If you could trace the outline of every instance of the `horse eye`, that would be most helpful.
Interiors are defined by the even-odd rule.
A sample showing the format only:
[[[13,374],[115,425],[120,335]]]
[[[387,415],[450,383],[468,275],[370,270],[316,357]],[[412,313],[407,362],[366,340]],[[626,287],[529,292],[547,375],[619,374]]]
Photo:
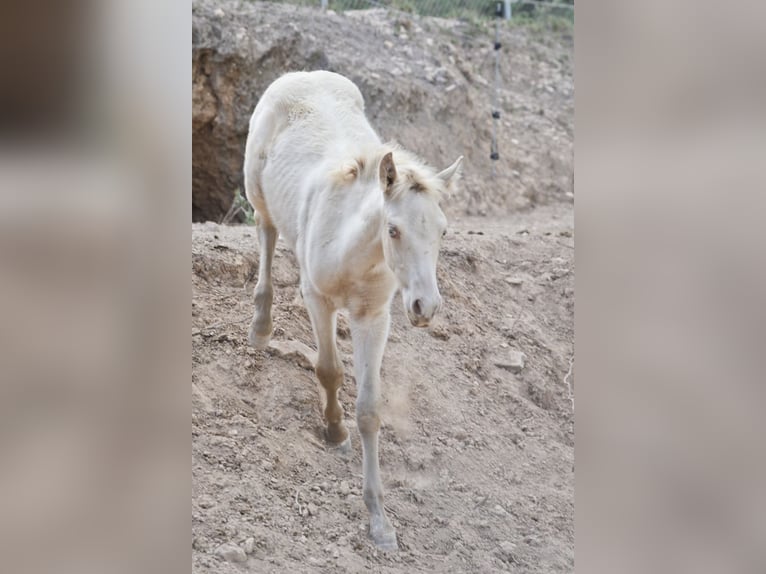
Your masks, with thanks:
[[[441,236],[444,237],[446,236],[447,231],[446,229],[442,232]]]
[[[400,234],[399,235],[399,230],[394,226],[389,226],[388,231],[390,237],[394,238],[398,238]]]

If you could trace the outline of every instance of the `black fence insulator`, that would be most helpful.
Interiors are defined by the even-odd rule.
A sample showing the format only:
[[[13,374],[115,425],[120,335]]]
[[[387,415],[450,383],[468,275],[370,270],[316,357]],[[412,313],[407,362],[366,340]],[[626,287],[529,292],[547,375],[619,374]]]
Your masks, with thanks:
[[[495,42],[494,45],[494,49],[496,50],[500,50],[502,46],[503,45],[499,42]]]
[[[500,157],[498,152],[492,152],[490,155],[490,159],[493,160],[499,160],[499,156]]]
[[[500,111],[494,110],[496,111],[492,111],[492,118],[495,119],[500,119]]]
[[[504,3],[502,2],[496,2],[496,5],[495,16],[499,18],[504,18],[505,14],[504,7]]]

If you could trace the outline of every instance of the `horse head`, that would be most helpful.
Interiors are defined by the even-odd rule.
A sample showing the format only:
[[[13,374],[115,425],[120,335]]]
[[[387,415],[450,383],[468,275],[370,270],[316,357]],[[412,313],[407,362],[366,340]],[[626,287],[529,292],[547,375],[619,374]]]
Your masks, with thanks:
[[[415,327],[426,327],[441,306],[442,300],[437,284],[436,269],[441,241],[446,232],[447,220],[439,205],[444,194],[452,191],[459,179],[462,156],[446,169],[437,173],[403,150],[396,149],[385,154],[379,162],[379,181],[384,193],[384,218],[381,232],[385,261],[398,280],[405,310],[410,321]]]

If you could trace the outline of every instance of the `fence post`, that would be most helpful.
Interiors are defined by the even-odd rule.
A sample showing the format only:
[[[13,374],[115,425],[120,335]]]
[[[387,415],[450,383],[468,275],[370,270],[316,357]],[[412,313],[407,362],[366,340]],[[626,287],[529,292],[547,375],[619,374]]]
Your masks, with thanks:
[[[504,0],[505,8],[505,18],[506,20],[510,20],[512,16],[512,13],[511,0]]]
[[[328,5],[328,0],[321,0],[321,8],[325,10],[327,9]]]

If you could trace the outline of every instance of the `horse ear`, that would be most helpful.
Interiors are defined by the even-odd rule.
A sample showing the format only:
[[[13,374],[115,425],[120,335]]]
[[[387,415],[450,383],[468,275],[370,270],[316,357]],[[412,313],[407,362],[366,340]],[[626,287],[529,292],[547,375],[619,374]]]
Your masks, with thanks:
[[[459,156],[454,163],[436,175],[444,182],[448,191],[451,191],[459,180],[462,173],[461,164],[462,166],[463,156]]]
[[[393,185],[397,177],[397,172],[393,161],[392,152],[388,152],[381,160],[379,168],[379,175],[381,183],[386,194],[390,193]]]

